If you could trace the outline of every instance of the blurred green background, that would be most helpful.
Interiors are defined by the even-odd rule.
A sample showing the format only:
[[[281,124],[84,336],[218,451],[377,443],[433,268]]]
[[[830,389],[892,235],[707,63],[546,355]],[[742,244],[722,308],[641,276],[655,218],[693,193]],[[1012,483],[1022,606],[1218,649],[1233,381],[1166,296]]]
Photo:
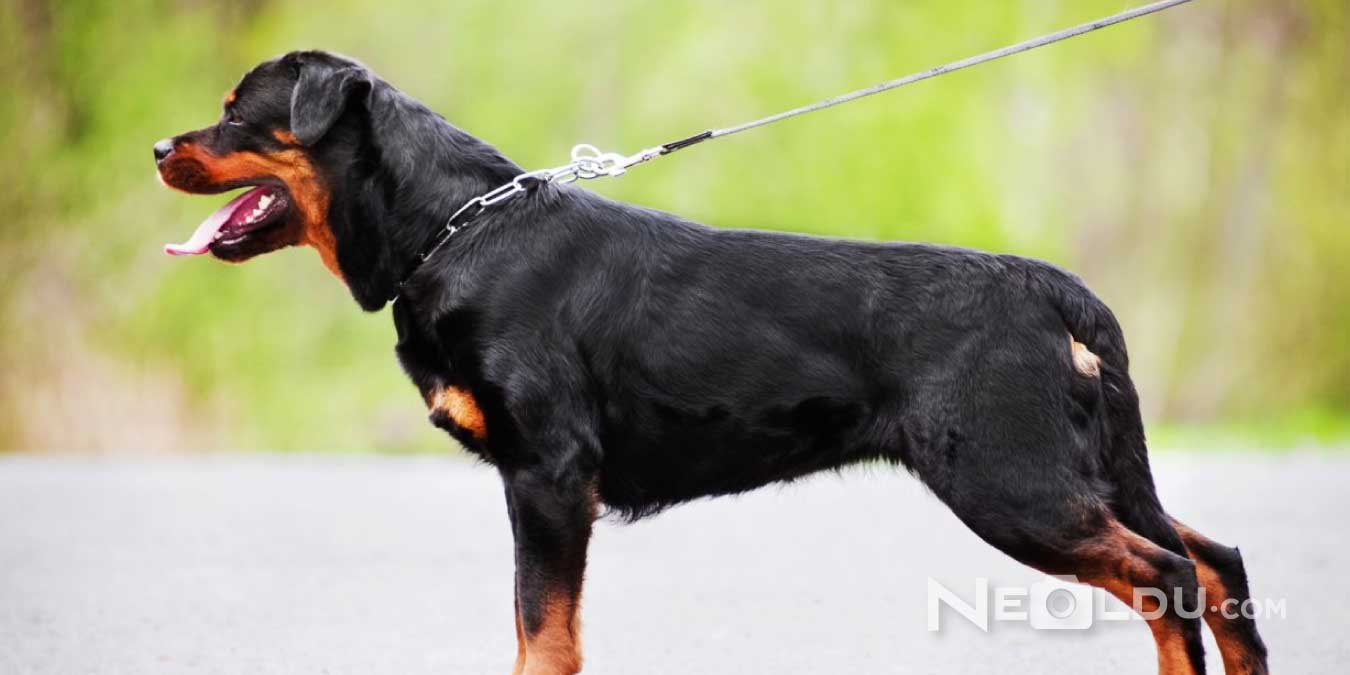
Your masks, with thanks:
[[[425,423],[422,402],[396,365],[389,317],[362,314],[310,249],[288,249],[237,268],[205,259],[170,259],[160,244],[181,239],[224,198],[191,198],[162,189],[152,172],[151,143],[160,138],[215,122],[222,94],[254,63],[294,48],[326,48],[353,56],[528,168],[558,165],[577,141],[628,152],[710,127],[732,124],[1126,9],[1134,1],[851,0],[847,2],[524,2],[82,1],[10,0],[0,6],[0,223],[0,448],[59,451],[316,450],[445,451],[451,443]],[[698,148],[587,188],[724,227],[760,228],[859,238],[942,242],[1046,258],[1078,272],[1115,308],[1130,338],[1133,366],[1157,446],[1278,448],[1342,442],[1350,436],[1350,45],[1345,0],[1200,0],[1178,10]]]

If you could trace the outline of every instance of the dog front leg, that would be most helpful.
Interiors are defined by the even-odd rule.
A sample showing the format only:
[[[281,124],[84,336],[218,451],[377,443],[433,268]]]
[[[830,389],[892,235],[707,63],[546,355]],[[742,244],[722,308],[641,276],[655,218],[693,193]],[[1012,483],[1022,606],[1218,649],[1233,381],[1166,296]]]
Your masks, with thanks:
[[[596,511],[593,493],[586,481],[567,479],[561,481],[542,472],[503,473],[515,540],[517,631],[522,647],[518,654],[515,673],[522,675],[572,675],[582,668],[579,609],[587,548]]]

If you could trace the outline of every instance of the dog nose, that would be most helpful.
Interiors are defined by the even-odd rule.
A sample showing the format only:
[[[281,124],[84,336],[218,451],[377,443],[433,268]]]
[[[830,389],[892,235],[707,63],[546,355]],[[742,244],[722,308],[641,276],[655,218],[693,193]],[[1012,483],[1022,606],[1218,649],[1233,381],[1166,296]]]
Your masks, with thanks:
[[[174,145],[172,139],[162,139],[154,144],[153,149],[156,163],[162,162],[174,150]]]

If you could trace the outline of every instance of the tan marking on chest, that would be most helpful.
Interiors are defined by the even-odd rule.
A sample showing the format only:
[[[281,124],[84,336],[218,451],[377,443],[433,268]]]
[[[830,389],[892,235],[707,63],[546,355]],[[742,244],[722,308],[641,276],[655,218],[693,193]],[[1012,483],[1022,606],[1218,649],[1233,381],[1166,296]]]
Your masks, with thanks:
[[[486,429],[485,418],[474,397],[466,390],[458,387],[450,386],[440,390],[434,395],[431,405],[432,411],[439,411],[447,415],[455,424],[471,433],[474,438],[481,440],[486,439]]]

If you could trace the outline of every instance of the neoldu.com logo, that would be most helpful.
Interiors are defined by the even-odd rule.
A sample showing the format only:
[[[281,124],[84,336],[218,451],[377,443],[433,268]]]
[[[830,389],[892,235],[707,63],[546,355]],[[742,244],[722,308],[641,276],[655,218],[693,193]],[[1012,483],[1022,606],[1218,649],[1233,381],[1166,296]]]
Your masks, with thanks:
[[[1209,606],[1203,588],[1198,589],[1195,603],[1182,601],[1185,592],[1174,588],[1170,594],[1165,589],[1137,588],[1129,607],[1107,601],[1105,591],[1078,583],[1076,577],[1047,577],[1029,586],[992,586],[987,578],[977,578],[970,596],[963,597],[930,577],[928,581],[927,606],[928,631],[940,631],[944,606],[987,633],[990,622],[1023,622],[1038,630],[1084,630],[1099,622],[1145,620],[1161,617],[1171,606],[1177,614],[1185,618],[1199,617],[1208,609],[1229,618],[1286,617],[1285,599],[1258,601],[1251,599],[1240,602],[1228,598]]]

